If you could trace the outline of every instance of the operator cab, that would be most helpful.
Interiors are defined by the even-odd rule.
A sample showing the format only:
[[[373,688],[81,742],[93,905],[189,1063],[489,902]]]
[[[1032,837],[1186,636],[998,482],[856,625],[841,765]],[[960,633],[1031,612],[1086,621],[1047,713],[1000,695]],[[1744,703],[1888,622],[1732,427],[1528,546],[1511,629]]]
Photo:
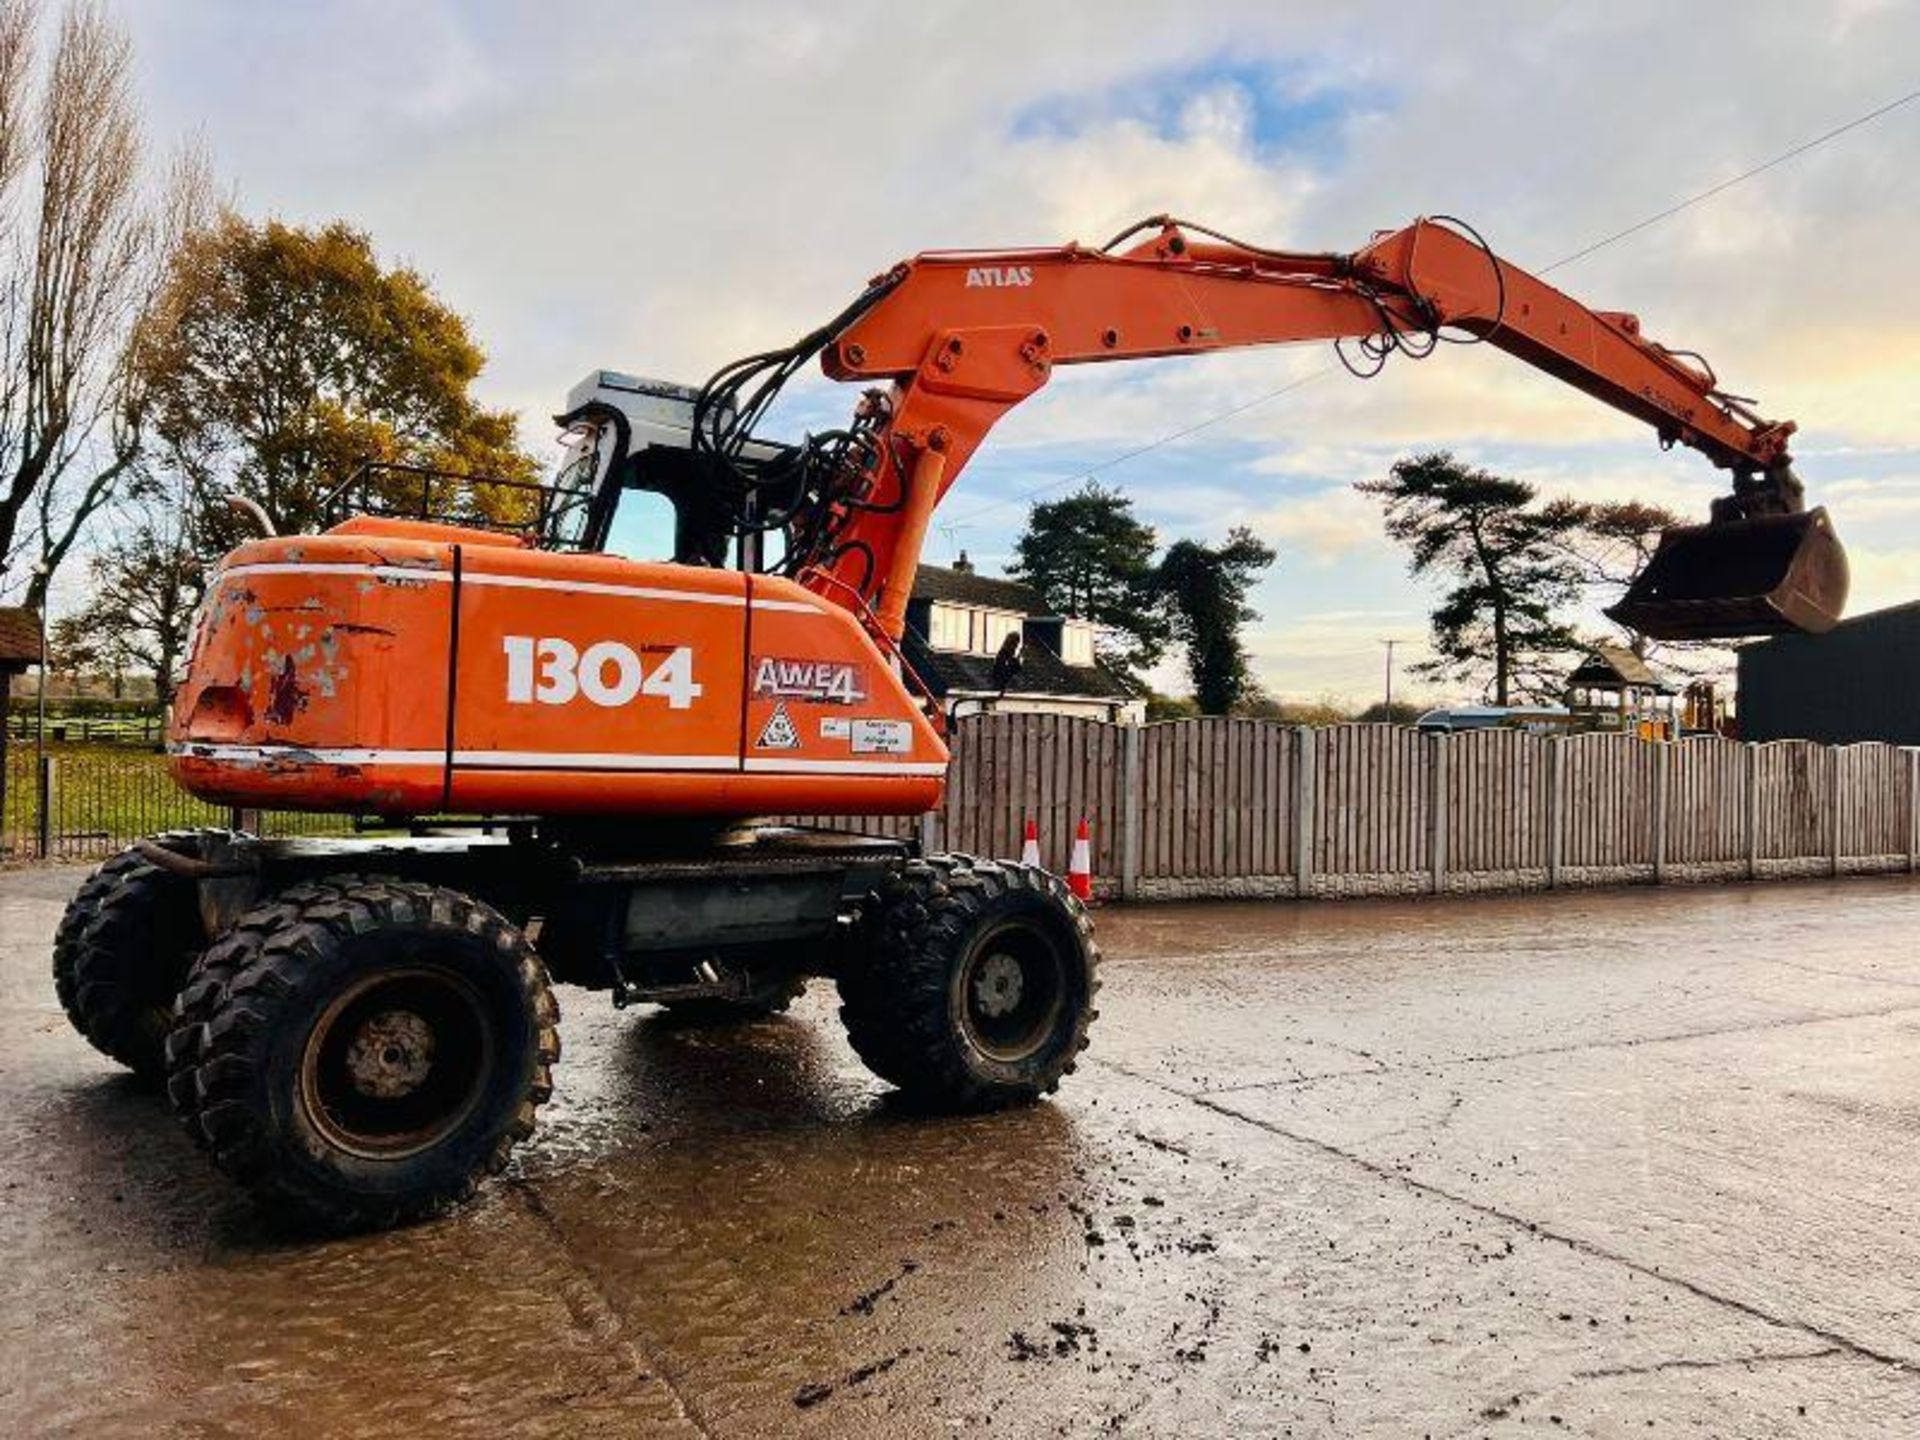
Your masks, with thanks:
[[[692,451],[692,425],[699,392],[690,386],[598,369],[574,385],[555,423],[562,428],[560,461],[546,482],[463,473],[389,462],[366,462],[324,499],[321,512],[330,525],[359,516],[386,517],[507,533],[527,538],[542,549],[597,553],[606,549],[624,492],[645,491],[663,495],[673,508],[672,561],[707,567],[727,566],[740,502],[724,493]],[[788,447],[750,439],[741,446],[742,459],[762,462],[781,456]],[[754,548],[747,545],[739,559],[753,560]]]
[[[673,561],[716,568],[727,564],[732,512],[692,453],[692,425],[698,393],[693,387],[606,370],[591,372],[569,392],[565,410],[554,419],[564,430],[561,442],[567,453],[550,483],[547,522],[540,542],[544,547],[596,551],[605,549],[622,494],[629,489],[663,494],[674,509]],[[747,441],[747,458],[772,459],[784,448],[771,442]]]

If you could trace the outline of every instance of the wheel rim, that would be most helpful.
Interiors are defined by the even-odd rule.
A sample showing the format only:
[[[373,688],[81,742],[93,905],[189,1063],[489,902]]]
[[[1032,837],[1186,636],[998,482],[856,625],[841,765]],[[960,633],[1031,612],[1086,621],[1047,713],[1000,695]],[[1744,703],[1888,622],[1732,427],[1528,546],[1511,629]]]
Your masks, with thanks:
[[[423,966],[385,971],[361,978],[331,1002],[308,1036],[300,1068],[301,1098],[308,1117],[330,1144],[364,1158],[392,1160],[426,1150],[459,1127],[477,1105],[496,1048],[493,1027],[478,993],[466,977],[435,967]]]
[[[1067,962],[1056,939],[1037,927],[1023,923],[1011,923],[989,932],[974,946],[960,977],[959,1007],[962,1026],[970,1042],[985,1055],[1000,1062],[1018,1062],[1028,1058],[1051,1042],[1067,1000]]]

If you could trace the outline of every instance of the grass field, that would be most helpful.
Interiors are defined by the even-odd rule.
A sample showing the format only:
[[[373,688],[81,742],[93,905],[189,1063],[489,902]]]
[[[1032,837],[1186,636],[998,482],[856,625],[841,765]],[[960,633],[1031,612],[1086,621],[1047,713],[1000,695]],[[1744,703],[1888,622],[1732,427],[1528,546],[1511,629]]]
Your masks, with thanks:
[[[48,743],[46,754],[52,762],[51,855],[57,858],[89,858],[113,853],[137,837],[168,829],[229,825],[229,810],[197,800],[176,786],[166,771],[164,757],[157,749],[125,743]],[[0,825],[0,844],[8,861],[38,858],[39,796],[36,752],[32,742],[14,738],[8,748],[4,821]],[[271,834],[346,834],[353,828],[350,816],[268,812],[261,828]]]

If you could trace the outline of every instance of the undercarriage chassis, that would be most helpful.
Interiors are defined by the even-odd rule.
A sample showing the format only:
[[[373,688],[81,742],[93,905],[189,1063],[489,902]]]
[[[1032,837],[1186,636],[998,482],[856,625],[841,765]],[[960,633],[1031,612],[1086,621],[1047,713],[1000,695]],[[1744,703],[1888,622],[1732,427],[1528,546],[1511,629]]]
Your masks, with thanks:
[[[858,921],[861,908],[918,853],[911,842],[816,828],[761,823],[714,827],[662,827],[643,845],[603,830],[548,832],[529,822],[461,832],[388,838],[274,839],[221,835],[190,856],[151,840],[140,847],[147,859],[195,883],[206,934],[217,937],[265,896],[303,880],[342,875],[381,875],[454,887],[484,902],[530,933],[551,976],[564,983],[613,991],[617,1003],[743,997],[771,973],[833,975],[839,936]]]
[[[216,830],[154,836],[110,860],[81,886],[59,928],[52,962],[57,993],[75,1027],[100,1050],[165,1088],[190,1137],[277,1214],[329,1229],[360,1229],[420,1218],[463,1200],[532,1132],[536,1108],[549,1097],[560,1050],[559,1012],[548,979],[663,1006],[679,1023],[740,1024],[782,1012],[815,976],[832,979],[851,1046],[875,1074],[927,1109],[981,1110],[1034,1101],[1056,1089],[1085,1046],[1099,980],[1089,917],[1060,880],[1037,868],[955,855],[923,856],[911,842],[788,825],[560,827],[528,820],[458,833],[333,840],[268,840]]]

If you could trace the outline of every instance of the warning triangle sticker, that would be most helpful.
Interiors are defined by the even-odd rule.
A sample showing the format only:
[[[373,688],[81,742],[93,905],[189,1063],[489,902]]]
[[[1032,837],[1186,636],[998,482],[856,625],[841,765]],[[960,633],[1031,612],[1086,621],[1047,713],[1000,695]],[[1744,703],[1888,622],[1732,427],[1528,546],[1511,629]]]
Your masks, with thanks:
[[[801,742],[799,734],[788,713],[785,703],[780,701],[775,707],[757,740],[756,747],[763,749],[790,750],[800,748]]]

